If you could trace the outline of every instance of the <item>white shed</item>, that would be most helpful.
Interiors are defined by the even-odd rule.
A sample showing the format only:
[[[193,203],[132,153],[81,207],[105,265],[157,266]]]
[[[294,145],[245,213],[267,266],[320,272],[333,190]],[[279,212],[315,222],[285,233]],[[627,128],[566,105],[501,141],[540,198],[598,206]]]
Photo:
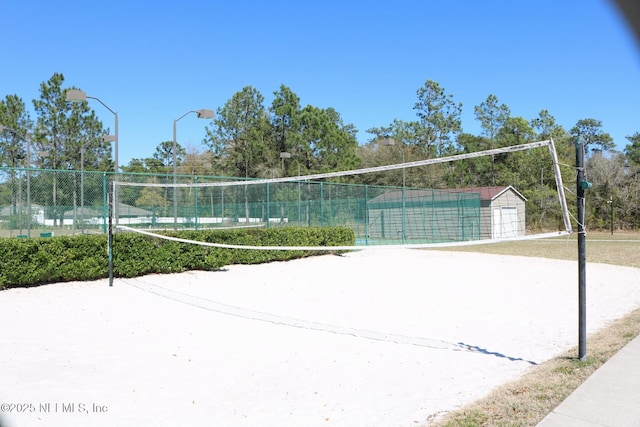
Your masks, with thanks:
[[[474,192],[479,192],[481,203],[481,233],[480,237],[483,239],[495,239],[519,237],[526,235],[526,198],[513,187],[514,186],[501,186],[481,187],[458,189],[453,191]]]

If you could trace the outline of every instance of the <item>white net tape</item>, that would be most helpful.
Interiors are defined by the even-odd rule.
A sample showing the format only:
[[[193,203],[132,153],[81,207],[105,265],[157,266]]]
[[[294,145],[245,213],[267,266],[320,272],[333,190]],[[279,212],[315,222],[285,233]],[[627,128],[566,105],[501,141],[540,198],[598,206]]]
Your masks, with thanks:
[[[265,179],[239,180],[216,182],[200,183],[196,184],[190,183],[147,183],[125,182],[117,183],[121,186],[142,187],[166,187],[170,188],[177,187],[208,187],[231,186],[256,185],[271,183],[278,183],[303,181],[324,179],[380,172],[417,167],[493,155],[527,150],[540,147],[548,146],[552,143],[551,139],[530,143],[470,153],[461,154],[443,157],[382,166],[343,171],[331,172],[317,174]]]
[[[265,250],[342,251],[369,249],[420,248],[473,245],[516,240],[547,238],[567,235],[572,232],[562,179],[553,140],[546,140],[525,144],[431,159],[345,171],[267,179],[240,180],[236,179],[208,182],[131,182],[120,180],[114,183],[114,188],[129,187],[130,191],[142,187],[171,196],[178,189],[196,195],[190,207],[195,214],[178,214],[174,198],[174,215],[154,216],[151,220],[140,217],[131,218],[121,215],[117,228],[121,231],[138,232],[149,236],[219,248]],[[555,181],[557,213],[563,225],[558,231],[543,231],[533,234],[527,234],[525,220],[525,198],[513,186],[465,188],[434,190],[399,187],[388,187],[368,192],[366,196],[356,196],[341,188],[326,190],[332,185],[345,185],[325,182],[325,190],[317,180],[419,167],[537,149],[548,147]],[[308,226],[344,225],[356,230],[356,245],[338,246],[257,246],[202,242],[167,236],[157,232],[154,225],[171,223],[176,227],[189,222],[197,226],[221,229],[261,226],[265,227],[289,225]],[[209,191],[210,205],[208,218],[202,214],[202,193]],[[255,188],[251,195],[254,199],[248,202],[247,188]],[[314,194],[311,184],[320,187]],[[328,200],[324,198],[323,191],[330,194]],[[319,201],[311,199],[319,194]]]

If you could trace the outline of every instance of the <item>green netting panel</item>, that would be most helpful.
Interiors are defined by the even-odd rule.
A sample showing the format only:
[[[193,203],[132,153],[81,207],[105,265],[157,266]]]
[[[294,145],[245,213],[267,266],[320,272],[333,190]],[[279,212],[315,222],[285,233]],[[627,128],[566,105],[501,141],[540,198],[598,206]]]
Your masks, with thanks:
[[[115,220],[118,224],[149,229],[194,229],[228,227],[243,227],[322,226],[343,225],[354,229],[359,244],[427,243],[464,241],[481,238],[479,193],[306,181],[207,187],[194,185],[210,182],[227,182],[234,178],[136,174],[118,174],[93,172],[11,169],[2,169],[0,176],[0,231],[4,237],[36,237],[55,234],[106,233],[107,215],[107,192],[111,190],[114,177],[120,182],[153,183],[162,186],[116,186]],[[193,184],[186,187],[170,188],[175,179],[178,184]]]
[[[476,240],[480,238],[480,226],[481,206],[480,193],[470,192],[406,189],[396,189],[384,193],[368,202],[369,227],[368,238],[375,242],[379,240],[386,242],[396,240],[401,240],[405,243],[430,243],[453,242]]]

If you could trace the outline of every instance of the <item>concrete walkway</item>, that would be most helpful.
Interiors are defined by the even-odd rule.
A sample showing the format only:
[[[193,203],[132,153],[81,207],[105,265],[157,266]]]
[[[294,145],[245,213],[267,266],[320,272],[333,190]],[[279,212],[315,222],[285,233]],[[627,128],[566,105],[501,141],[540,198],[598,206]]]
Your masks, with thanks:
[[[629,343],[596,371],[564,401],[539,423],[537,427],[578,427],[599,426],[622,427],[640,427],[640,335]]]

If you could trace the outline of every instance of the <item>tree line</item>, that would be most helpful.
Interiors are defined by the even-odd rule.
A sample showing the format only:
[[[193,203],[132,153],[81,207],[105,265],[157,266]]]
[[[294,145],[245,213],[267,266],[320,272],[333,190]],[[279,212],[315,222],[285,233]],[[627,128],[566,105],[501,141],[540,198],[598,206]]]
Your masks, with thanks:
[[[389,124],[365,130],[370,136],[365,144],[358,144],[356,126],[345,122],[336,109],[301,105],[299,97],[285,85],[278,87],[270,106],[265,106],[265,97],[252,86],[245,86],[217,109],[213,118],[205,128],[201,147],[183,147],[179,143],[174,156],[172,141],[161,141],[149,157],[134,159],[119,169],[123,172],[172,174],[174,157],[179,174],[227,176],[247,178],[272,178],[344,170],[447,156],[515,145],[552,138],[557,149],[565,184],[570,190],[575,183],[575,147],[579,138],[584,144],[587,155],[586,173],[593,185],[588,194],[587,226],[591,228],[608,228],[615,217],[616,228],[635,229],[640,225],[640,132],[627,136],[628,143],[622,153],[616,151],[613,139],[604,129],[602,122],[594,118],[581,119],[568,129],[558,123],[548,110],[541,110],[537,117],[529,119],[511,114],[509,107],[492,94],[474,108],[475,119],[479,122],[481,131],[478,135],[464,132],[461,119],[462,105],[436,81],[428,80],[416,91],[415,120],[407,121],[393,119]],[[35,122],[21,97],[14,93],[0,100],[0,123],[5,129],[0,135],[0,166],[7,168],[31,166],[47,169],[113,171],[110,144],[101,137],[109,133],[87,102],[66,102],[66,91],[76,87],[64,87],[64,75],[55,72],[49,80],[40,84],[40,98],[32,100]],[[492,156],[481,162],[461,162],[449,167],[419,168],[353,176],[345,181],[358,184],[399,185],[426,188],[474,186],[512,185],[529,199],[527,210],[528,226],[550,227],[559,220],[545,210],[546,200],[552,199],[557,192],[549,159],[522,156]]]

